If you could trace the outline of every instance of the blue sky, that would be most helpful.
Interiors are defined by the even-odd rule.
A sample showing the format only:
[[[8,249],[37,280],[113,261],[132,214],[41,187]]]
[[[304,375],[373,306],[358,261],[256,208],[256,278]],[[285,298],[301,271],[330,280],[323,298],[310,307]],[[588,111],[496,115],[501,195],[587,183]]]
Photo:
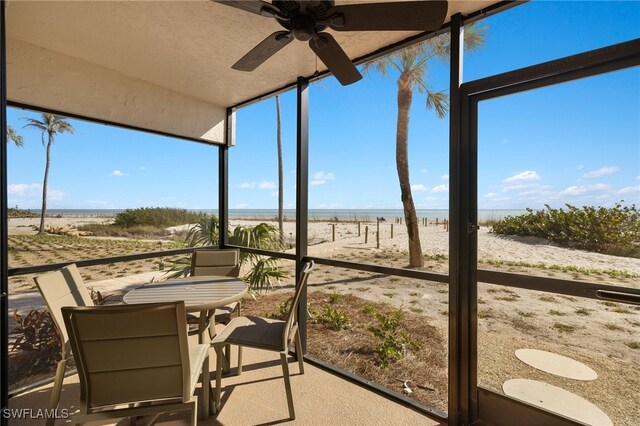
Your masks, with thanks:
[[[548,204],[609,205],[621,199],[640,204],[640,69],[636,68],[484,102],[479,109],[479,204],[481,208],[536,208]],[[217,149],[210,146],[72,120],[77,134],[59,136],[53,148],[49,200],[50,208],[124,208],[142,206],[172,206],[188,208],[217,208]],[[353,86],[341,87],[332,77],[313,84],[310,90],[310,208],[401,208],[395,162],[396,74],[385,78],[372,73]],[[481,49],[465,57],[464,76],[467,81],[640,37],[640,2],[531,2],[485,20],[488,41]],[[237,146],[230,150],[230,208],[277,208],[277,175],[275,101],[270,99],[237,111]],[[414,95],[410,126],[410,171],[414,200],[418,208],[446,208],[448,204],[448,119],[440,120],[424,106],[424,97]],[[7,121],[22,133],[26,141],[24,149],[9,146],[9,206],[39,208],[45,153],[38,133],[24,129],[20,117],[36,115],[25,111],[10,109]],[[295,207],[295,92],[281,94],[283,128],[285,208]],[[435,61],[429,68],[428,80],[433,90],[448,89],[448,63]]]

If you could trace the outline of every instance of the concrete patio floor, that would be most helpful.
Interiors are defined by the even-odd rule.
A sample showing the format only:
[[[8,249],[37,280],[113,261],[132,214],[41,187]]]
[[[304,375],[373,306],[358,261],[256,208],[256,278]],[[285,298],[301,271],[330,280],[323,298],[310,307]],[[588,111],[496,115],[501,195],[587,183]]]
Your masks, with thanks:
[[[204,421],[200,420],[198,425],[269,425],[283,423],[309,425],[445,425],[388,399],[311,365],[305,363],[305,374],[300,376],[297,363],[290,357],[290,369],[296,415],[296,421],[289,421],[282,371],[278,354],[245,348],[243,355],[244,363],[242,376],[223,377],[222,407],[218,416]],[[9,404],[10,409],[39,409],[47,406],[52,385],[48,385],[10,399]],[[79,407],[79,390],[78,375],[67,377],[63,388],[60,406],[74,412]],[[155,423],[161,425],[187,425],[187,415],[172,414],[163,416]],[[11,424],[28,425],[44,425],[43,419],[24,420],[11,420]],[[237,352],[234,348],[231,374],[235,374]],[[211,367],[215,368],[215,352],[211,351]],[[129,425],[127,419],[116,423],[101,423],[108,424]],[[70,419],[57,421],[56,424],[71,424]],[[215,372],[211,372],[211,384],[215,387]]]

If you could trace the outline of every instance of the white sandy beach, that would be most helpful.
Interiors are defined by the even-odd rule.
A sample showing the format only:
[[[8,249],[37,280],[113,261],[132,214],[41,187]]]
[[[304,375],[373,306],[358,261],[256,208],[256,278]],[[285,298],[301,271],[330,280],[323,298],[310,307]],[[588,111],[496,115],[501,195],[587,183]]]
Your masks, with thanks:
[[[486,227],[481,227],[478,233],[478,259],[526,262],[532,264],[543,263],[547,265],[572,266],[602,270],[611,269],[621,270],[634,274],[640,274],[640,259],[614,256],[560,247],[554,245],[546,240],[532,237],[511,237],[494,234]],[[361,236],[358,236],[358,223],[336,222],[308,222],[308,232],[310,243],[309,254],[320,257],[338,257],[346,251],[360,249],[376,249],[376,222],[361,222]],[[420,225],[420,231],[423,253],[430,255],[440,254],[448,255],[449,234],[442,225],[436,226],[430,223],[427,227]],[[380,249],[407,250],[408,242],[405,224],[393,224],[394,235],[391,239],[391,221],[380,223]],[[88,217],[84,218],[62,217],[64,218],[47,218],[47,225],[56,226],[75,227],[89,223],[109,223],[113,219]],[[35,234],[33,227],[39,224],[39,218],[11,218],[9,222],[9,234]],[[295,236],[295,222],[284,222],[285,241],[293,243]],[[231,229],[236,226],[253,226],[260,222],[253,220],[230,220]],[[365,244],[365,227],[369,229],[369,241]],[[335,223],[335,242],[332,241],[332,227]],[[277,221],[264,221],[271,225],[277,227]],[[186,229],[186,226],[169,228],[175,230]]]

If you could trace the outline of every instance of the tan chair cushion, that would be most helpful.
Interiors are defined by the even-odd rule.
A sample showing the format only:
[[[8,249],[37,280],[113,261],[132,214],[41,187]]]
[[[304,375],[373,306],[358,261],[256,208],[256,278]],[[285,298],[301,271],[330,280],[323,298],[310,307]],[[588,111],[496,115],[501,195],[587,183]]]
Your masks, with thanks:
[[[224,330],[213,339],[212,344],[233,344],[261,349],[280,351],[284,350],[283,345],[283,332],[285,325],[284,321],[275,320],[264,318],[251,316],[249,317],[239,317],[235,318],[226,326]]]

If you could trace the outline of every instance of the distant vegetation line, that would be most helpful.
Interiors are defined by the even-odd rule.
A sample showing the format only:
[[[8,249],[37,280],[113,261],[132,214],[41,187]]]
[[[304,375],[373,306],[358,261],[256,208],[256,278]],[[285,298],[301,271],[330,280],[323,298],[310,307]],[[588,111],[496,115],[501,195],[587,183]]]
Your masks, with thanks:
[[[544,209],[536,211],[528,208],[526,214],[515,216],[510,216],[497,221],[493,225],[493,232],[505,235],[530,236],[548,239],[561,246],[614,255],[640,258],[640,212],[634,204],[626,205],[621,201],[611,208],[584,206],[580,208],[567,204],[565,209],[556,209],[546,205]]]

